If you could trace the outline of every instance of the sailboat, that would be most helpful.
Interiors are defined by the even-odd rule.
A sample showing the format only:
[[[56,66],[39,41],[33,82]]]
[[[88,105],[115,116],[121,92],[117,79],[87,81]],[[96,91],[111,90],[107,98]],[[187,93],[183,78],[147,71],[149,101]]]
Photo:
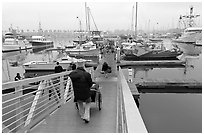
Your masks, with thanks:
[[[100,52],[99,47],[98,49],[96,45],[92,40],[88,40],[84,41],[82,39],[82,34],[81,21],[77,16],[77,19],[79,19],[80,28],[79,33],[80,31],[79,41],[76,45],[76,47],[72,48],[68,48],[64,51],[70,56],[79,57],[98,57],[99,55],[99,50]],[[89,29],[90,31],[90,24],[87,24],[87,26]],[[87,10],[87,7],[85,2],[85,9]],[[87,19],[87,12],[86,13],[86,19]],[[86,20],[87,21],[85,22],[90,22],[88,21]],[[90,33],[89,31],[88,33]],[[93,40],[93,37],[92,38]]]
[[[121,58],[125,60],[155,60],[172,59],[176,59],[177,57],[178,56],[182,54],[183,53],[178,50],[174,49],[170,50],[165,50],[165,48],[164,48],[162,43],[159,47],[155,48],[155,46],[151,46],[147,44],[143,43],[137,43],[133,42],[125,45],[127,47],[123,46],[122,53],[123,53]],[[135,29],[135,41],[137,38],[137,1],[136,3],[136,12]]]

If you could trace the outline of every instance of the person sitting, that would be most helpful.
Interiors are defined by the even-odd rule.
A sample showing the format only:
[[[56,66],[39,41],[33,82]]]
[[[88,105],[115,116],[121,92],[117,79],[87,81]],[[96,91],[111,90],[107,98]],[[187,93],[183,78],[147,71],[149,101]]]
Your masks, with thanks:
[[[17,74],[14,79],[16,81],[18,81],[22,79],[22,76],[21,78],[20,73],[17,73]]]
[[[105,76],[107,79],[107,74],[110,73],[111,73],[111,68],[112,67],[108,66],[107,62],[104,62],[102,66],[102,70],[101,73],[106,75]]]

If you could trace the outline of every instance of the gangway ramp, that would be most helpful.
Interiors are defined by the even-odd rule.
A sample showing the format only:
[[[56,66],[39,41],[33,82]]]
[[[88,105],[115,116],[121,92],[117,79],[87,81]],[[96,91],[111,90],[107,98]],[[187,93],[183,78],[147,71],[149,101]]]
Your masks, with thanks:
[[[80,118],[78,113],[75,107],[73,100],[70,101],[61,107],[51,115],[48,117],[42,122],[29,131],[32,133],[112,133],[116,132],[116,128],[117,124],[116,125],[117,113],[117,96],[116,92],[117,88],[117,79],[116,77],[113,77],[109,78],[100,78],[96,80],[99,84],[101,86],[102,100],[102,108],[99,112],[98,108],[95,103],[91,103],[91,111],[90,109],[91,115],[90,122],[87,124]]]

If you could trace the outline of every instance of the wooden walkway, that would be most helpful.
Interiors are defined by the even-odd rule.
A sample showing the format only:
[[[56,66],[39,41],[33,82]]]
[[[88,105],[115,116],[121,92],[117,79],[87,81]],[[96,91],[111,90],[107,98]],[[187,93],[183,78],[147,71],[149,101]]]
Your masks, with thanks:
[[[115,65],[114,56],[110,54],[105,57],[105,58],[101,60],[99,65],[94,73],[96,78],[95,81],[99,83],[99,85],[103,88],[101,89],[102,97],[102,108],[99,112],[98,108],[95,103],[92,103],[91,108],[91,118],[89,123],[87,124],[80,118],[78,112],[75,108],[75,104],[72,100],[64,105],[62,106],[50,116],[49,116],[43,121],[39,124],[34,127],[30,132],[33,133],[115,133],[116,131],[117,104],[117,93],[116,95],[117,87],[116,67]],[[105,61],[109,62],[108,63],[112,68],[112,73],[107,77],[109,78],[105,78],[103,74],[100,74],[101,66],[101,65]]]

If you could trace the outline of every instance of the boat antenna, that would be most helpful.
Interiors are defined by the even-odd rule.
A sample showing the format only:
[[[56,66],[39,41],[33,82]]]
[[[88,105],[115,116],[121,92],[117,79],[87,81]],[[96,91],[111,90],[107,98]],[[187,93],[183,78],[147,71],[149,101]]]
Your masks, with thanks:
[[[188,27],[193,27],[194,24],[195,26],[195,23],[193,19],[194,18],[196,18],[200,16],[201,15],[193,15],[193,6],[191,6],[190,9],[190,14],[188,15],[181,16],[187,19],[189,19],[188,23]]]

